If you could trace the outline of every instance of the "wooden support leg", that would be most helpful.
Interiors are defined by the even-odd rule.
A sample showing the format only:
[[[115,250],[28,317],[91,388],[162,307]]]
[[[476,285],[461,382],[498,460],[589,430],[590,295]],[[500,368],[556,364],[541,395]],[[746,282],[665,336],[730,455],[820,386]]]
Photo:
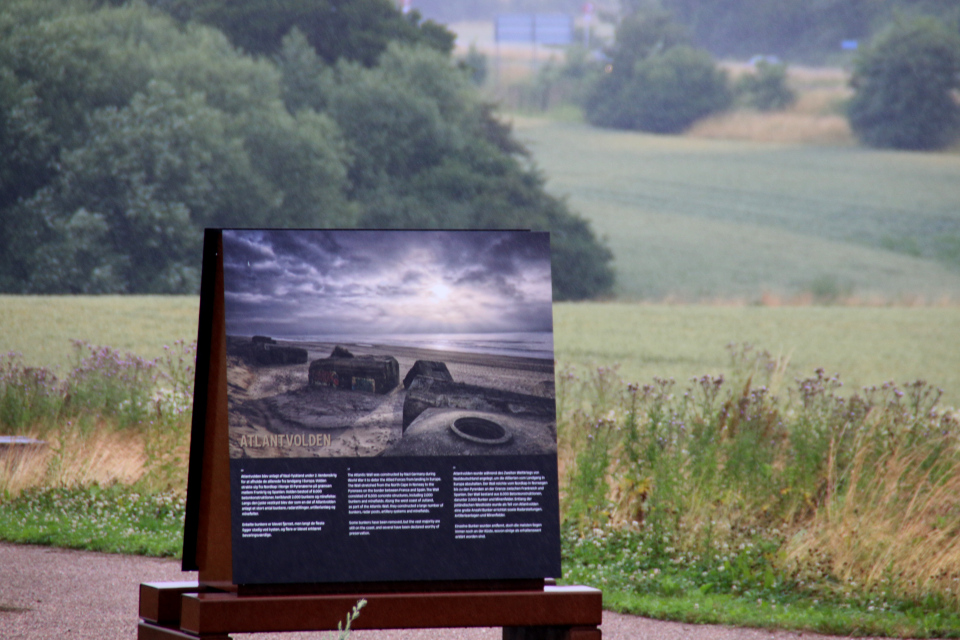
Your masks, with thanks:
[[[525,626],[521,627],[503,627],[503,640],[601,640],[601,631],[598,627],[580,626]]]

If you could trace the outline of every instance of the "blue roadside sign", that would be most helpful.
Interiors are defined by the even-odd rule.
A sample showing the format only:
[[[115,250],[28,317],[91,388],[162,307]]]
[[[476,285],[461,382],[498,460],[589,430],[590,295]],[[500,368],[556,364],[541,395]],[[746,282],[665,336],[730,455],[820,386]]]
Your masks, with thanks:
[[[573,22],[570,16],[562,14],[498,14],[495,21],[495,36],[496,42],[528,43],[535,44],[560,45],[571,43],[573,34]]]

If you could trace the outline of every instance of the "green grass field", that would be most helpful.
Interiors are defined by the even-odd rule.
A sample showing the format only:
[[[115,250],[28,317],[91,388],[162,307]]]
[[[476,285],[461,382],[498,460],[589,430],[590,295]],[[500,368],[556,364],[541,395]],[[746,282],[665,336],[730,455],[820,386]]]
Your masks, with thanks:
[[[923,379],[944,389],[944,402],[952,407],[960,405],[960,308],[848,307],[826,306],[783,307],[640,304],[630,303],[584,303],[555,305],[555,351],[559,363],[581,366],[620,365],[619,374],[628,381],[649,382],[654,376],[675,378],[679,383],[697,375],[722,373],[730,369],[729,343],[746,343],[789,359],[788,379],[810,376],[818,366],[833,374],[838,372],[846,388],[853,390],[890,381],[901,383]]]
[[[839,374],[849,389],[888,381],[907,382],[922,378],[945,389],[945,402],[955,407],[960,405],[960,307],[789,307],[681,305],[618,303],[555,304],[555,349],[559,364],[583,367],[620,364],[620,375],[629,381],[648,382],[655,376],[673,377],[680,381],[707,373],[716,374],[730,367],[727,343],[749,343],[777,355],[790,356],[790,376],[807,376],[818,366]],[[191,341],[196,338],[198,299],[190,296],[70,297],[33,297],[1,296],[0,301],[0,353],[20,351],[28,365],[65,366],[72,356],[71,338],[110,346],[153,359],[162,354],[162,347],[180,339]]]
[[[2,295],[0,299],[0,353],[20,352],[28,365],[52,367],[70,365],[73,352],[71,340],[82,340],[95,345],[111,347],[151,359],[161,356],[164,347],[179,339],[190,341],[197,340],[198,298],[194,296],[19,296]]]
[[[575,210],[590,220],[614,252],[619,281],[617,292],[621,298],[701,300],[715,298],[757,300],[763,292],[790,297],[810,293],[826,298],[845,297],[935,301],[960,299],[960,155],[878,151],[846,146],[830,147],[710,140],[603,130],[576,122],[513,116],[515,132],[533,151],[535,161],[547,177],[550,192],[567,197]]]

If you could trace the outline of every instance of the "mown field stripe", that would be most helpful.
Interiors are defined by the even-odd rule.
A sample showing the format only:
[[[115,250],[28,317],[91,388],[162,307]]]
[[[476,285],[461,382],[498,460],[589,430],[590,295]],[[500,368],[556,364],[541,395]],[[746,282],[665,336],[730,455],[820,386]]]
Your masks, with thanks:
[[[879,296],[892,300],[920,296],[927,300],[960,299],[960,160],[957,154],[898,153],[850,147],[826,147],[709,140],[599,130],[580,123],[517,117],[514,122],[520,138],[529,144],[552,193],[563,196],[608,239],[617,261],[620,295],[629,298],[686,298],[747,297],[756,301],[764,291],[793,296],[814,290],[825,281],[844,295]]]

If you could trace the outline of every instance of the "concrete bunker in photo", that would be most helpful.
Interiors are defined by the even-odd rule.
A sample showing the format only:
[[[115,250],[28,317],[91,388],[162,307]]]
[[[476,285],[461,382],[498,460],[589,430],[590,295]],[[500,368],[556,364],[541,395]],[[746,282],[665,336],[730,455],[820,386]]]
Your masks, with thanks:
[[[305,364],[308,360],[308,353],[306,349],[299,347],[285,346],[278,344],[276,340],[267,336],[257,335],[248,340],[232,336],[228,336],[227,346],[228,354],[239,357],[250,365],[263,366],[270,366],[300,364]]]
[[[425,360],[417,360],[404,378],[403,383],[404,388],[408,389],[416,378],[420,376],[453,382],[453,378],[445,362]]]
[[[322,386],[357,391],[385,394],[399,386],[399,363],[393,356],[356,356],[343,347],[336,346],[329,357],[315,360],[309,366],[309,385],[314,386]]]

